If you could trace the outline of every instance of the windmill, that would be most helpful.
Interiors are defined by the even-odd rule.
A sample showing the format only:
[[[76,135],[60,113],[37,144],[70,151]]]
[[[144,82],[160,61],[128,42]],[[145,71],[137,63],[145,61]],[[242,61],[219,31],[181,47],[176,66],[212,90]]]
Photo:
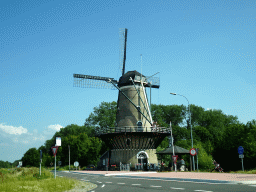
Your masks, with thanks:
[[[97,136],[101,138],[110,148],[111,150],[108,154],[109,164],[132,164],[132,168],[143,169],[150,163],[157,164],[156,148],[161,142],[170,132],[169,128],[154,128],[150,108],[145,89],[146,87],[155,88],[159,88],[159,78],[153,77],[147,77],[136,71],[129,71],[125,73],[126,50],[127,40],[127,28],[123,29],[120,29],[119,33],[120,41],[120,64],[122,75],[118,81],[113,78],[79,74],[73,74],[75,87],[92,88],[100,88],[115,89],[119,91],[117,105],[116,126],[112,128],[105,128],[97,130]],[[135,166],[140,165],[142,166]]]

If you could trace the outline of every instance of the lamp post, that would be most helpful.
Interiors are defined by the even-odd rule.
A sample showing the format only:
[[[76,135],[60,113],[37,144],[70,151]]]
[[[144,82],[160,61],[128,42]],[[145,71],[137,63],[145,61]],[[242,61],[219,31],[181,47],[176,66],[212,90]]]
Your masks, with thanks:
[[[190,123],[189,122],[191,130],[191,135],[192,149],[193,147],[193,142],[192,131],[191,118],[190,107],[188,99],[186,97],[182,95],[174,93],[171,93],[169,94],[183,96],[185,98],[186,98],[187,102],[188,100],[188,105],[189,113],[190,117],[189,115]],[[193,169],[195,171],[194,159],[194,155],[193,157],[193,161],[192,159],[193,163],[192,161]]]

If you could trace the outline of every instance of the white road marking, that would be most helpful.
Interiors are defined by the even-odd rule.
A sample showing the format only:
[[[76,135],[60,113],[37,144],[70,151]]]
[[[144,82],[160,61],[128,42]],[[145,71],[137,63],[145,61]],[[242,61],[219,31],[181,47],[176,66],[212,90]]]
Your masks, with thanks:
[[[102,186],[102,189],[105,185],[104,183]]]
[[[119,184],[126,184],[124,183],[116,183]]]
[[[184,188],[177,188],[171,187],[171,189],[184,190]]]
[[[193,191],[205,192],[212,192],[212,191],[200,190],[195,190]]]
[[[142,185],[140,184],[131,184],[134,185]]]
[[[113,183],[111,182],[104,182],[107,183]]]
[[[150,187],[163,187],[161,186],[155,186],[151,185]]]
[[[150,180],[163,180],[161,179],[147,179]]]
[[[196,183],[209,183],[207,182],[193,182]]]
[[[179,181],[177,180],[162,180],[165,181]]]
[[[103,182],[97,181],[98,183],[102,183]]]

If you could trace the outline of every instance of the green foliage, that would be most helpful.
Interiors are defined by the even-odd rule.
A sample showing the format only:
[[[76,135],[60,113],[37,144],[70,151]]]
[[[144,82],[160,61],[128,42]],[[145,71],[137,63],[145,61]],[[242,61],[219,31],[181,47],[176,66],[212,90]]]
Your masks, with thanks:
[[[195,148],[199,148],[198,156],[198,166],[200,170],[212,170],[214,169],[214,165],[212,159],[213,161],[213,157],[207,153],[203,147],[203,146],[201,142],[196,142],[193,147]],[[193,159],[195,159],[195,164],[197,161],[197,159],[196,161],[197,156]]]
[[[86,119],[85,124],[86,125],[90,126],[95,127],[97,126],[101,128],[108,127],[115,127],[116,116],[117,108],[117,104],[114,100],[113,102],[103,102],[98,106],[100,107],[94,107],[94,111],[90,114],[88,118]]]
[[[11,163],[7,161],[5,161],[5,162],[0,160],[0,168],[11,168],[12,167],[12,163]]]
[[[153,104],[151,105],[152,117],[154,121],[157,121],[161,128],[162,127],[169,127],[169,126],[171,120],[173,126],[182,124],[186,114],[186,107],[182,105],[181,106],[175,105],[166,105],[168,106],[162,105],[157,105]]]
[[[22,158],[22,162],[23,166],[27,166],[31,167],[32,166],[37,167],[39,166],[40,154],[39,154],[37,149],[35,148],[30,148],[24,155]]]

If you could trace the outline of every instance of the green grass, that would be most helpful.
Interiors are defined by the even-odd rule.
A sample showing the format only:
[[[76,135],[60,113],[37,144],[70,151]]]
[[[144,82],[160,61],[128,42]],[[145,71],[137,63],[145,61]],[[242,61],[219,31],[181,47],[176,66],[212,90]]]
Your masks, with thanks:
[[[84,186],[88,185],[92,186],[90,183],[86,182],[82,182],[74,179],[62,177],[56,177],[56,179],[54,179],[54,174],[49,171],[49,170],[42,168],[41,177],[39,174],[39,168],[11,168],[9,169],[4,168],[0,169],[0,191],[3,192],[17,191],[22,192],[28,192],[32,191],[39,192],[61,192],[73,189],[74,188],[79,184]]]

